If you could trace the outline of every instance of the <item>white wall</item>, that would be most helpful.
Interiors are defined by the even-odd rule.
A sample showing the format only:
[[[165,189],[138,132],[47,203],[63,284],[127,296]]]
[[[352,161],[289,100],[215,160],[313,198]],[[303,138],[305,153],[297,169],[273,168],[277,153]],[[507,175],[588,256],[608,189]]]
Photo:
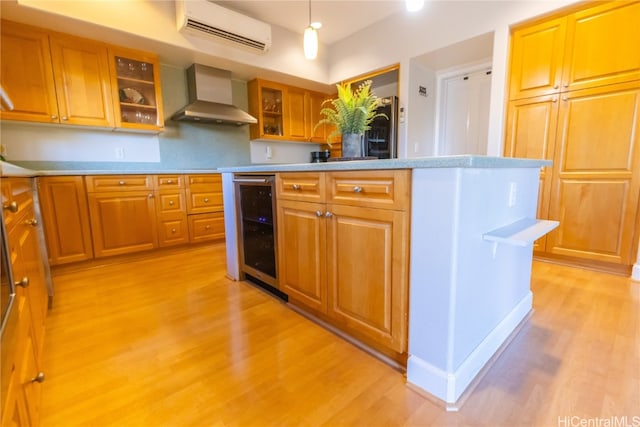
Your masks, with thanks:
[[[435,155],[435,135],[437,99],[436,94],[436,73],[432,70],[424,67],[412,60],[409,67],[410,76],[408,88],[408,104],[410,107],[406,112],[406,120],[405,124],[407,132],[406,147],[406,157],[422,157]],[[427,95],[426,97],[419,94],[419,86],[425,86],[427,90]]]
[[[266,141],[254,140],[250,144],[251,163],[309,163],[311,160],[311,151],[319,151],[319,144],[306,144],[291,142]]]

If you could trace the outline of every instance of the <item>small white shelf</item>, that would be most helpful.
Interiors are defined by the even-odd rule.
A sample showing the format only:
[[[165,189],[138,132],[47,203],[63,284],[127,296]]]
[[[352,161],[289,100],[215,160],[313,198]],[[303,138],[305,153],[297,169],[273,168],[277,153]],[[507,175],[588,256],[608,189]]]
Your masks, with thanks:
[[[536,240],[555,228],[559,225],[559,221],[541,220],[530,218],[525,218],[515,222],[488,232],[482,235],[484,240],[524,247],[530,245]]]

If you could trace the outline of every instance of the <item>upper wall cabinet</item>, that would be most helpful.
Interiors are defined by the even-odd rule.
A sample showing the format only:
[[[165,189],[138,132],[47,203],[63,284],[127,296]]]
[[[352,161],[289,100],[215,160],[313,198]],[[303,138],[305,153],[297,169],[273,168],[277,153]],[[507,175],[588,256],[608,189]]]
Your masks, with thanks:
[[[157,56],[142,52],[110,46],[99,42],[47,31],[34,27],[2,20],[2,45],[1,78],[2,90],[11,105],[3,101],[3,108],[0,112],[0,119],[48,123],[55,123],[148,132],[162,132],[164,123],[158,61]]]
[[[519,28],[513,31],[511,57],[510,99],[518,99],[551,94],[555,92],[576,90],[618,83],[640,79],[640,2],[610,2],[536,25]]]
[[[142,52],[113,48],[109,48],[109,55],[112,80],[111,85],[115,108],[115,123],[117,128],[133,130],[140,130],[161,131],[164,127],[161,88],[159,74],[159,64],[156,56]]]
[[[258,119],[258,123],[249,126],[251,139],[267,139],[289,141],[322,143],[326,141],[324,126],[314,129],[317,122],[321,119],[320,113],[320,107],[327,95],[321,93],[309,91],[304,89],[259,79],[248,82],[249,106],[249,113]]]
[[[2,87],[7,97],[13,105],[12,109],[5,106],[4,111],[0,112],[0,118],[5,119],[104,127],[114,127],[113,106],[109,81],[108,58],[106,45],[75,37],[45,32],[39,29],[9,22],[2,21]]]

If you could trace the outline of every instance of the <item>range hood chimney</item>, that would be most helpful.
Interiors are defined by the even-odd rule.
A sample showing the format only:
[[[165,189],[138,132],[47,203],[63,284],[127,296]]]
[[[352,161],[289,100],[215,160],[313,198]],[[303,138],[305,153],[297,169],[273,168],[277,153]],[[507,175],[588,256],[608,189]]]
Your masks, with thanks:
[[[257,123],[257,119],[233,105],[232,100],[231,72],[199,64],[193,64],[186,70],[189,104],[172,115],[171,120],[186,121],[215,124],[224,124],[241,125]]]

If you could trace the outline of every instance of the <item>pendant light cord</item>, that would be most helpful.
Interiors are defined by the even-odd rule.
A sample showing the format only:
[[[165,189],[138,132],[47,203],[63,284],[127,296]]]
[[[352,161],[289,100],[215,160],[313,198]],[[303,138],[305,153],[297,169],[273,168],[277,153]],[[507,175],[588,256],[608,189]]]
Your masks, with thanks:
[[[309,0],[308,4],[309,8],[309,26],[311,26],[311,0]]]

